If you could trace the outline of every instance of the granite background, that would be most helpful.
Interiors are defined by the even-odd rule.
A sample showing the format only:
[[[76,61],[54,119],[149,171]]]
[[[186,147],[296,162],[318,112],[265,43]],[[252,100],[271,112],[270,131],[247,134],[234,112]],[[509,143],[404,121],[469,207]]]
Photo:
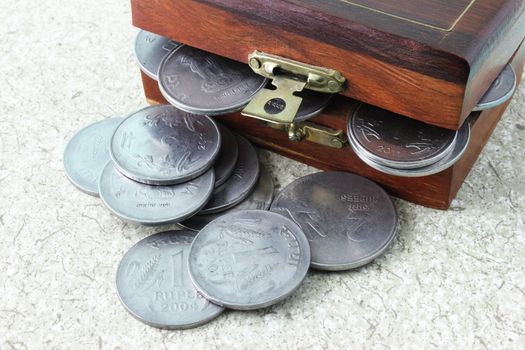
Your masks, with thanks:
[[[62,155],[65,144],[74,133],[87,124],[112,116],[123,116],[145,105],[132,47],[136,30],[130,25],[129,1],[88,1],[45,0],[41,1],[1,1],[0,7],[0,349],[41,349],[80,348],[84,349],[209,348],[405,348],[474,348],[523,349],[525,345],[525,108],[525,88],[521,89],[460,192],[450,212],[426,209],[396,199],[401,220],[399,235],[387,253],[375,262],[356,271],[343,273],[311,272],[302,287],[291,298],[273,307],[255,312],[227,312],[209,325],[189,331],[163,331],[148,327],[130,317],[120,304],[115,289],[115,272],[121,256],[141,238],[166,228],[153,229],[128,225],[112,216],[99,200],[81,193],[69,183],[63,172]],[[296,178],[316,170],[261,150],[261,158],[271,171],[280,188]]]

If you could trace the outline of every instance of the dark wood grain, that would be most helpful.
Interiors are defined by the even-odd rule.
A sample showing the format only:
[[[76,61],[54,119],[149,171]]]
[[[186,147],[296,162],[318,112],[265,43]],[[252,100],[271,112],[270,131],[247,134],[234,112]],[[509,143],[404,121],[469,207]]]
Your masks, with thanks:
[[[451,203],[493,132],[507,107],[508,103],[500,107],[474,115],[477,119],[472,128],[472,137],[467,151],[463,158],[452,167],[438,174],[419,178],[406,178],[387,175],[372,169],[358,158],[349,146],[339,149],[335,149],[317,145],[308,141],[296,142],[290,141],[284,133],[267,127],[259,121],[236,114],[216,118],[248,137],[258,145],[286,156],[323,170],[340,170],[353,172],[369,178],[385,187],[391,194],[409,201],[429,207],[440,209],[448,209]],[[312,120],[318,124],[346,131],[347,118],[359,102],[340,96],[339,95],[321,115]],[[157,82],[142,74],[146,98],[152,103],[166,103],[159,90]],[[525,44],[520,49],[515,55],[512,61],[513,66],[519,77],[523,72],[523,66],[525,62]]]
[[[429,123],[453,129],[458,128],[513,54],[525,35],[524,1],[520,0],[476,0],[464,15],[460,12],[467,6],[467,1],[432,0],[414,1],[402,0],[403,7],[394,8],[400,1],[352,0],[353,4],[338,0],[245,0],[241,1],[223,0],[132,0],[133,21],[136,26],[220,55],[245,62],[249,53],[256,49],[316,65],[327,66],[341,71],[349,81],[344,95]],[[355,4],[373,8],[378,11],[368,10]],[[390,16],[376,11],[392,12]]]

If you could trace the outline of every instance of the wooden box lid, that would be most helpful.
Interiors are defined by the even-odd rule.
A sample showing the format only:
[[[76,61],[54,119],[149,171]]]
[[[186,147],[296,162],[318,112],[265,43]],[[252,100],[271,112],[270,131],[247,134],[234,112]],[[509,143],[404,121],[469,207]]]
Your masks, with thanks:
[[[338,70],[348,79],[347,88],[341,93],[346,96],[429,123],[457,130],[508,62],[525,36],[525,1],[519,0],[248,0],[131,0],[134,25],[141,28],[238,61],[247,62],[249,54],[256,50]]]

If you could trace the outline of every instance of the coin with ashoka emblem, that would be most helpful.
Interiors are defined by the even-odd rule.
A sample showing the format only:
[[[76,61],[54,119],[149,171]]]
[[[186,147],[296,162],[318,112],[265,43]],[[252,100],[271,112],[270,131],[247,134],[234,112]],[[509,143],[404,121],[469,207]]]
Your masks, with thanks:
[[[189,272],[195,287],[209,300],[216,304],[239,310],[251,310],[270,306],[286,298],[299,286],[306,276],[310,262],[310,247],[302,230],[291,220],[280,215],[266,211],[253,210],[235,212],[220,217],[209,224],[196,236],[191,248],[189,258]]]
[[[168,185],[182,183],[195,178],[207,171],[213,164],[219,153],[220,145],[220,135],[218,127],[212,119],[206,116],[191,115],[167,104],[148,107],[132,114],[119,125],[112,138],[110,151],[112,160],[120,172],[131,179],[143,183],[157,185]]]
[[[248,65],[209,53],[189,46],[183,45],[170,53],[162,62],[159,71],[159,87],[164,97],[176,107],[191,113],[206,115],[220,115],[240,110],[252,99],[255,94],[267,84],[267,79],[254,73]]]

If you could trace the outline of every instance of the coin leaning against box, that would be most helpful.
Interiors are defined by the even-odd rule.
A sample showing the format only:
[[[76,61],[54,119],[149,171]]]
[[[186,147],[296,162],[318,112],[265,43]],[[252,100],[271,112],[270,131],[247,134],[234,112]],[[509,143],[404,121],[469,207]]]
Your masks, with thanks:
[[[145,225],[178,224],[182,229],[152,235],[135,244],[123,257],[117,269],[117,293],[125,309],[134,317],[151,326],[169,329],[184,329],[199,326],[219,316],[225,309],[252,310],[271,306],[287,298],[302,284],[309,268],[331,271],[349,270],[364,266],[385,253],[396,237],[398,222],[397,212],[390,196],[378,184],[354,174],[339,172],[316,173],[296,180],[284,188],[273,201],[274,186],[271,174],[260,164],[256,151],[249,141],[219,123],[221,115],[242,109],[258,91],[267,85],[266,79],[253,73],[247,66],[170,40],[141,30],[135,41],[135,54],[143,72],[158,81],[161,92],[172,105],[154,105],[135,112],[124,118],[111,118],[89,125],[74,135],[65,148],[63,161],[67,178],[84,193],[100,197],[111,213],[125,221]],[[462,156],[469,142],[469,122],[456,133],[397,116],[372,106],[362,105],[349,118],[347,131],[352,149],[366,163],[377,170],[396,176],[426,176],[449,168]],[[516,83],[512,68],[507,68],[480,103],[478,109],[490,108],[507,100]],[[301,92],[303,101],[294,121],[302,122],[320,113],[330,102],[331,94]]]

